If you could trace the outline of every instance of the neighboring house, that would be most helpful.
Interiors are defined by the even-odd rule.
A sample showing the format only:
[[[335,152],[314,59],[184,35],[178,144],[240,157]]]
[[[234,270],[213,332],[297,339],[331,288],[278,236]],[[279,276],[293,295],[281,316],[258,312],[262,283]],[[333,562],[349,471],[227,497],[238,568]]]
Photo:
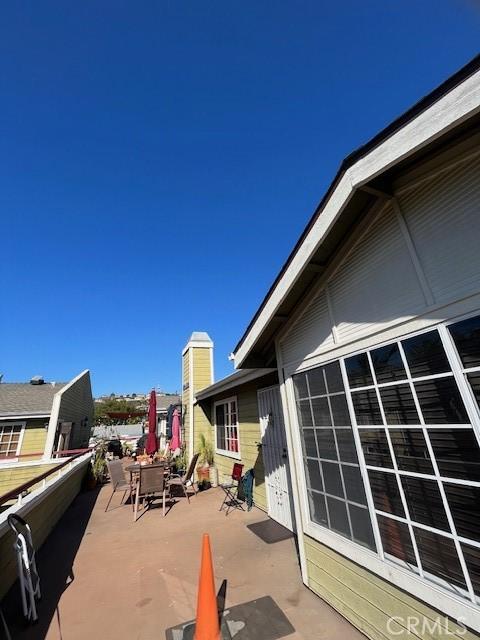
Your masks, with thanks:
[[[0,470],[3,464],[40,458],[47,459],[52,458],[54,451],[80,448],[88,446],[90,431],[93,425],[93,415],[94,409],[89,371],[87,369],[71,381],[62,383],[46,382],[38,376],[27,383],[0,383]]]
[[[278,432],[285,424],[289,471],[283,487],[293,506],[303,582],[371,638],[408,637],[475,637],[463,627],[480,630],[480,63],[479,56],[346,160],[234,351],[236,369],[276,368],[279,384],[274,393],[259,396],[258,416]],[[222,443],[239,433],[239,452],[229,450],[229,459],[253,447],[260,431],[252,428],[248,446],[242,439],[242,384],[221,390],[222,381],[212,386],[213,374],[195,377],[195,364],[205,363],[213,345],[193,335],[183,354],[183,384],[190,452],[197,441],[197,430],[213,434],[212,424],[232,423]],[[223,392],[239,405],[226,405],[213,417]],[[279,421],[275,404],[280,395],[283,419]],[[411,635],[407,629],[417,620]]]

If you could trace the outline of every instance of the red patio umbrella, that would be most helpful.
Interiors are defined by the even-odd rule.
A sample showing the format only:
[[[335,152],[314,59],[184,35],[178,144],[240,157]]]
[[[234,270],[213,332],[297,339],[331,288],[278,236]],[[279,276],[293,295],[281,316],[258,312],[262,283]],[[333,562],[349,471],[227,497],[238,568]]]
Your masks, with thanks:
[[[172,438],[170,444],[170,450],[174,451],[181,446],[180,427],[180,415],[178,409],[175,409],[173,413],[172,422]]]
[[[157,424],[156,411],[156,394],[155,390],[152,390],[150,396],[149,402],[148,417],[149,428],[148,433],[145,450],[148,455],[155,453],[158,449],[158,443],[156,433]]]

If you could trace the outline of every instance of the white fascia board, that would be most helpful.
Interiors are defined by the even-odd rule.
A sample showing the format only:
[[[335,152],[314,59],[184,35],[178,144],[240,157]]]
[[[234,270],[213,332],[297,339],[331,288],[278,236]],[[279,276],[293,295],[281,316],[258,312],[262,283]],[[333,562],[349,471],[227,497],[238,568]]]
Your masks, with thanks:
[[[182,352],[182,356],[187,352],[189,348],[209,348],[213,349],[214,344],[213,341],[190,341],[185,347]]]
[[[240,368],[264,328],[272,319],[283,300],[320,244],[324,240],[332,225],[351,197],[355,189],[446,133],[480,111],[480,71],[477,71],[416,117],[360,159],[345,172],[274,290],[235,355],[234,360],[235,368]]]
[[[226,378],[217,382],[210,386],[198,391],[195,397],[195,401],[203,400],[222,393],[227,390],[232,389],[277,371],[277,368],[263,368],[259,369],[247,370],[244,372],[240,372],[236,374],[232,374]]]
[[[4,421],[15,420],[37,419],[38,418],[49,418],[51,413],[43,413],[41,414],[27,414],[17,415],[0,415],[0,422]]]

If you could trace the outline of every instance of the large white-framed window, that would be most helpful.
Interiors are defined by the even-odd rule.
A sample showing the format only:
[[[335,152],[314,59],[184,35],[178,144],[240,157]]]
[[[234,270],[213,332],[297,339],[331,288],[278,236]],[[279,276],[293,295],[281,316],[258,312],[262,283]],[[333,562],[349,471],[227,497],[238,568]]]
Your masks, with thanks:
[[[23,421],[17,421],[13,422],[0,422],[0,461],[10,460],[20,454],[21,447],[26,423]]]
[[[292,375],[291,384],[294,389],[299,440],[302,446],[303,480],[307,498],[303,504],[309,534],[323,527],[368,548],[359,555],[372,557],[372,568],[385,562],[384,575],[396,575],[387,567],[394,565],[469,606],[478,607],[480,602],[480,315],[454,320]],[[331,393],[328,374],[336,370],[337,391]],[[355,533],[366,513],[371,530],[363,520],[363,538]],[[356,485],[349,478],[349,466],[357,466]],[[359,502],[358,495],[365,488],[366,499]],[[352,488],[357,491],[357,500],[352,500]],[[338,547],[347,548],[340,540]],[[351,424],[349,436],[346,423]]]
[[[215,431],[215,447],[217,453],[237,459],[240,459],[240,449],[238,419],[238,406],[236,397],[231,397],[214,403]]]

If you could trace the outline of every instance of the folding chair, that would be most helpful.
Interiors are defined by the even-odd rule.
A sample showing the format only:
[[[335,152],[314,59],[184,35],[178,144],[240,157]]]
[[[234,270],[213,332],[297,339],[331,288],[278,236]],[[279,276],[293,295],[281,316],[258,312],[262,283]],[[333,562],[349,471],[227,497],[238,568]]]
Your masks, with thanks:
[[[147,503],[144,509],[149,509],[151,502],[158,496],[156,495],[161,493],[163,505],[163,516],[165,516],[165,506],[167,497],[170,498],[169,490],[165,476],[165,465],[161,464],[155,464],[140,467],[139,481],[137,483],[134,507],[134,523],[138,518],[139,499],[142,498],[142,506],[146,498]]]
[[[41,595],[40,586],[40,581],[37,570],[30,526],[19,516],[11,513],[8,517],[8,523],[15,536],[14,546],[17,556],[17,560],[21,594],[23,613],[26,620],[30,622],[34,622],[38,620],[38,616],[36,606],[36,600],[40,599]]]
[[[221,512],[226,505],[226,515],[228,515],[230,509],[238,508],[244,510],[242,501],[238,498],[238,494],[240,483],[242,476],[243,465],[239,463],[234,463],[231,476],[232,482],[228,483],[220,484],[220,486],[223,490],[225,494],[225,497],[219,510]]]

